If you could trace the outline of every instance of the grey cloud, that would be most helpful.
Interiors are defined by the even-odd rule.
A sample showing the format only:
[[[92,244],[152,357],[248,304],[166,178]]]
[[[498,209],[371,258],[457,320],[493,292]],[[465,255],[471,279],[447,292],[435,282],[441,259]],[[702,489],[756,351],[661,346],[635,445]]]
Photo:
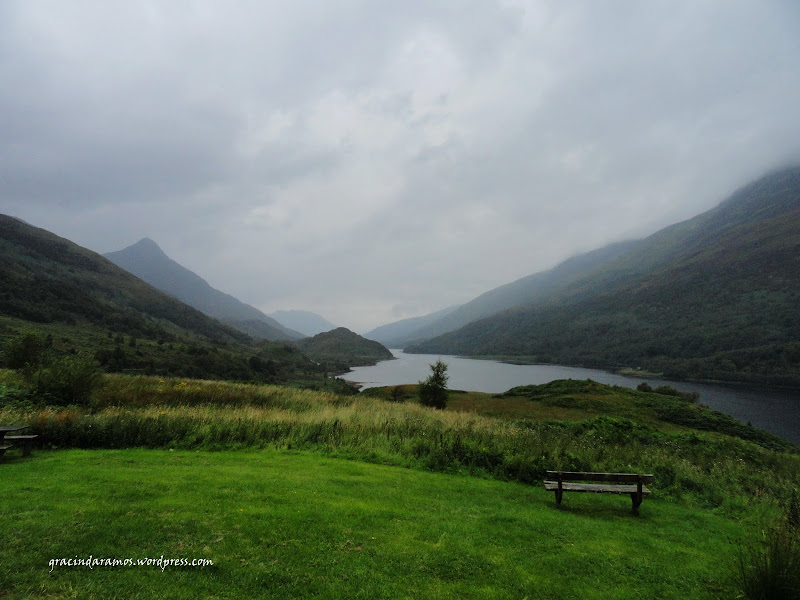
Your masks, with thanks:
[[[800,10],[793,2],[564,2],[532,0],[380,3],[364,0],[269,2],[243,1],[225,4],[214,2],[5,2],[0,9],[0,208],[99,251],[115,250],[146,235],[156,239],[169,254],[222,289],[265,309],[312,309],[338,323],[365,330],[386,321],[463,302],[492,287],[552,265],[574,253],[657,228],[710,207],[739,185],[784,161],[800,161]]]

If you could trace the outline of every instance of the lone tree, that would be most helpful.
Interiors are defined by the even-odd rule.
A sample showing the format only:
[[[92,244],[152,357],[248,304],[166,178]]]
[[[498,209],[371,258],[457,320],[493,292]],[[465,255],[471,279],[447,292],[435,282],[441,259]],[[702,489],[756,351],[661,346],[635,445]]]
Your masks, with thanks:
[[[446,408],[448,396],[447,395],[447,382],[449,378],[447,372],[448,365],[440,360],[430,366],[432,373],[425,381],[419,382],[419,398],[422,405],[440,409]]]

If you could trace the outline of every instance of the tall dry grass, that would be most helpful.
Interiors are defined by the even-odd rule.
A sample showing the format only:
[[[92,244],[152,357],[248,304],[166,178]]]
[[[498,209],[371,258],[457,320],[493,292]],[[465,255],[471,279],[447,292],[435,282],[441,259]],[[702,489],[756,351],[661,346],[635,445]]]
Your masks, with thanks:
[[[189,449],[278,448],[312,450],[384,463],[420,467],[438,471],[469,473],[534,484],[542,480],[547,469],[654,472],[656,494],[689,495],[713,506],[744,507],[756,499],[782,499],[800,484],[800,456],[769,450],[738,438],[702,433],[663,433],[624,418],[601,417],[579,422],[541,422],[500,420],[463,412],[433,410],[414,403],[394,403],[363,396],[344,396],[279,386],[264,386],[139,376],[111,376],[87,408],[6,407],[0,411],[0,422],[27,422],[49,448],[115,448],[136,447]]]

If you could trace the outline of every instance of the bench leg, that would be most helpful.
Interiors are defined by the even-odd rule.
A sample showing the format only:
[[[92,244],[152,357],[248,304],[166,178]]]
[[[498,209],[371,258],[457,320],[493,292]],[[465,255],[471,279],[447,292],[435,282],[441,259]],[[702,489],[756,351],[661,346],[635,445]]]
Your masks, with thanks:
[[[634,515],[639,516],[639,508],[642,502],[642,496],[635,492],[634,492],[629,495],[631,495],[632,503],[632,510]]]
[[[554,491],[555,497],[555,502],[557,506],[560,506],[561,504],[563,492],[562,490],[556,490]]]
[[[30,443],[25,443],[23,447],[23,452],[22,456],[25,457],[29,457],[31,453],[31,448],[32,444]]]

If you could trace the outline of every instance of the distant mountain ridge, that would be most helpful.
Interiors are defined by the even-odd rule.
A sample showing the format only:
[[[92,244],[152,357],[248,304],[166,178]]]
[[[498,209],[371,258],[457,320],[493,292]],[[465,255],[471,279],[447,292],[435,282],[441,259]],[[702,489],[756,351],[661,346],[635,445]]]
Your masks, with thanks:
[[[105,258],[64,238],[11,217],[0,215],[0,349],[10,340],[30,333],[46,339],[55,356],[82,355],[92,358],[108,371],[157,374],[164,376],[189,377],[274,383],[286,381],[322,381],[322,368],[287,343],[255,342],[245,334],[159,290]]]
[[[522,305],[413,346],[406,351],[478,355],[523,356],[532,361],[607,367],[640,367],[674,377],[715,379],[800,386],[800,172],[800,166],[775,171],[742,188],[713,209],[681,223],[675,224],[631,245],[627,251],[561,288],[558,294],[536,304]]]
[[[313,312],[301,310],[280,310],[269,313],[269,316],[288,328],[301,333],[306,336],[313,336],[319,333],[330,331],[338,327],[321,316]]]
[[[169,294],[204,313],[256,338],[278,341],[296,340],[305,336],[301,333],[291,330],[252,306],[244,303],[230,295],[215,289],[198,275],[173,260],[151,239],[145,238],[121,250],[104,254],[107,259],[158,289]]]
[[[377,341],[389,348],[401,348],[410,343],[423,340],[430,336],[425,336],[425,328],[459,308],[459,306],[452,306],[424,316],[407,318],[375,328],[364,334],[365,338]]]
[[[424,341],[458,329],[470,323],[518,306],[541,301],[555,296],[565,290],[567,286],[629,251],[639,241],[624,241],[608,245],[600,249],[569,258],[552,269],[524,277],[491,290],[462,305],[424,316],[400,321],[379,327],[364,335],[371,339],[376,339],[391,347],[403,347]]]

